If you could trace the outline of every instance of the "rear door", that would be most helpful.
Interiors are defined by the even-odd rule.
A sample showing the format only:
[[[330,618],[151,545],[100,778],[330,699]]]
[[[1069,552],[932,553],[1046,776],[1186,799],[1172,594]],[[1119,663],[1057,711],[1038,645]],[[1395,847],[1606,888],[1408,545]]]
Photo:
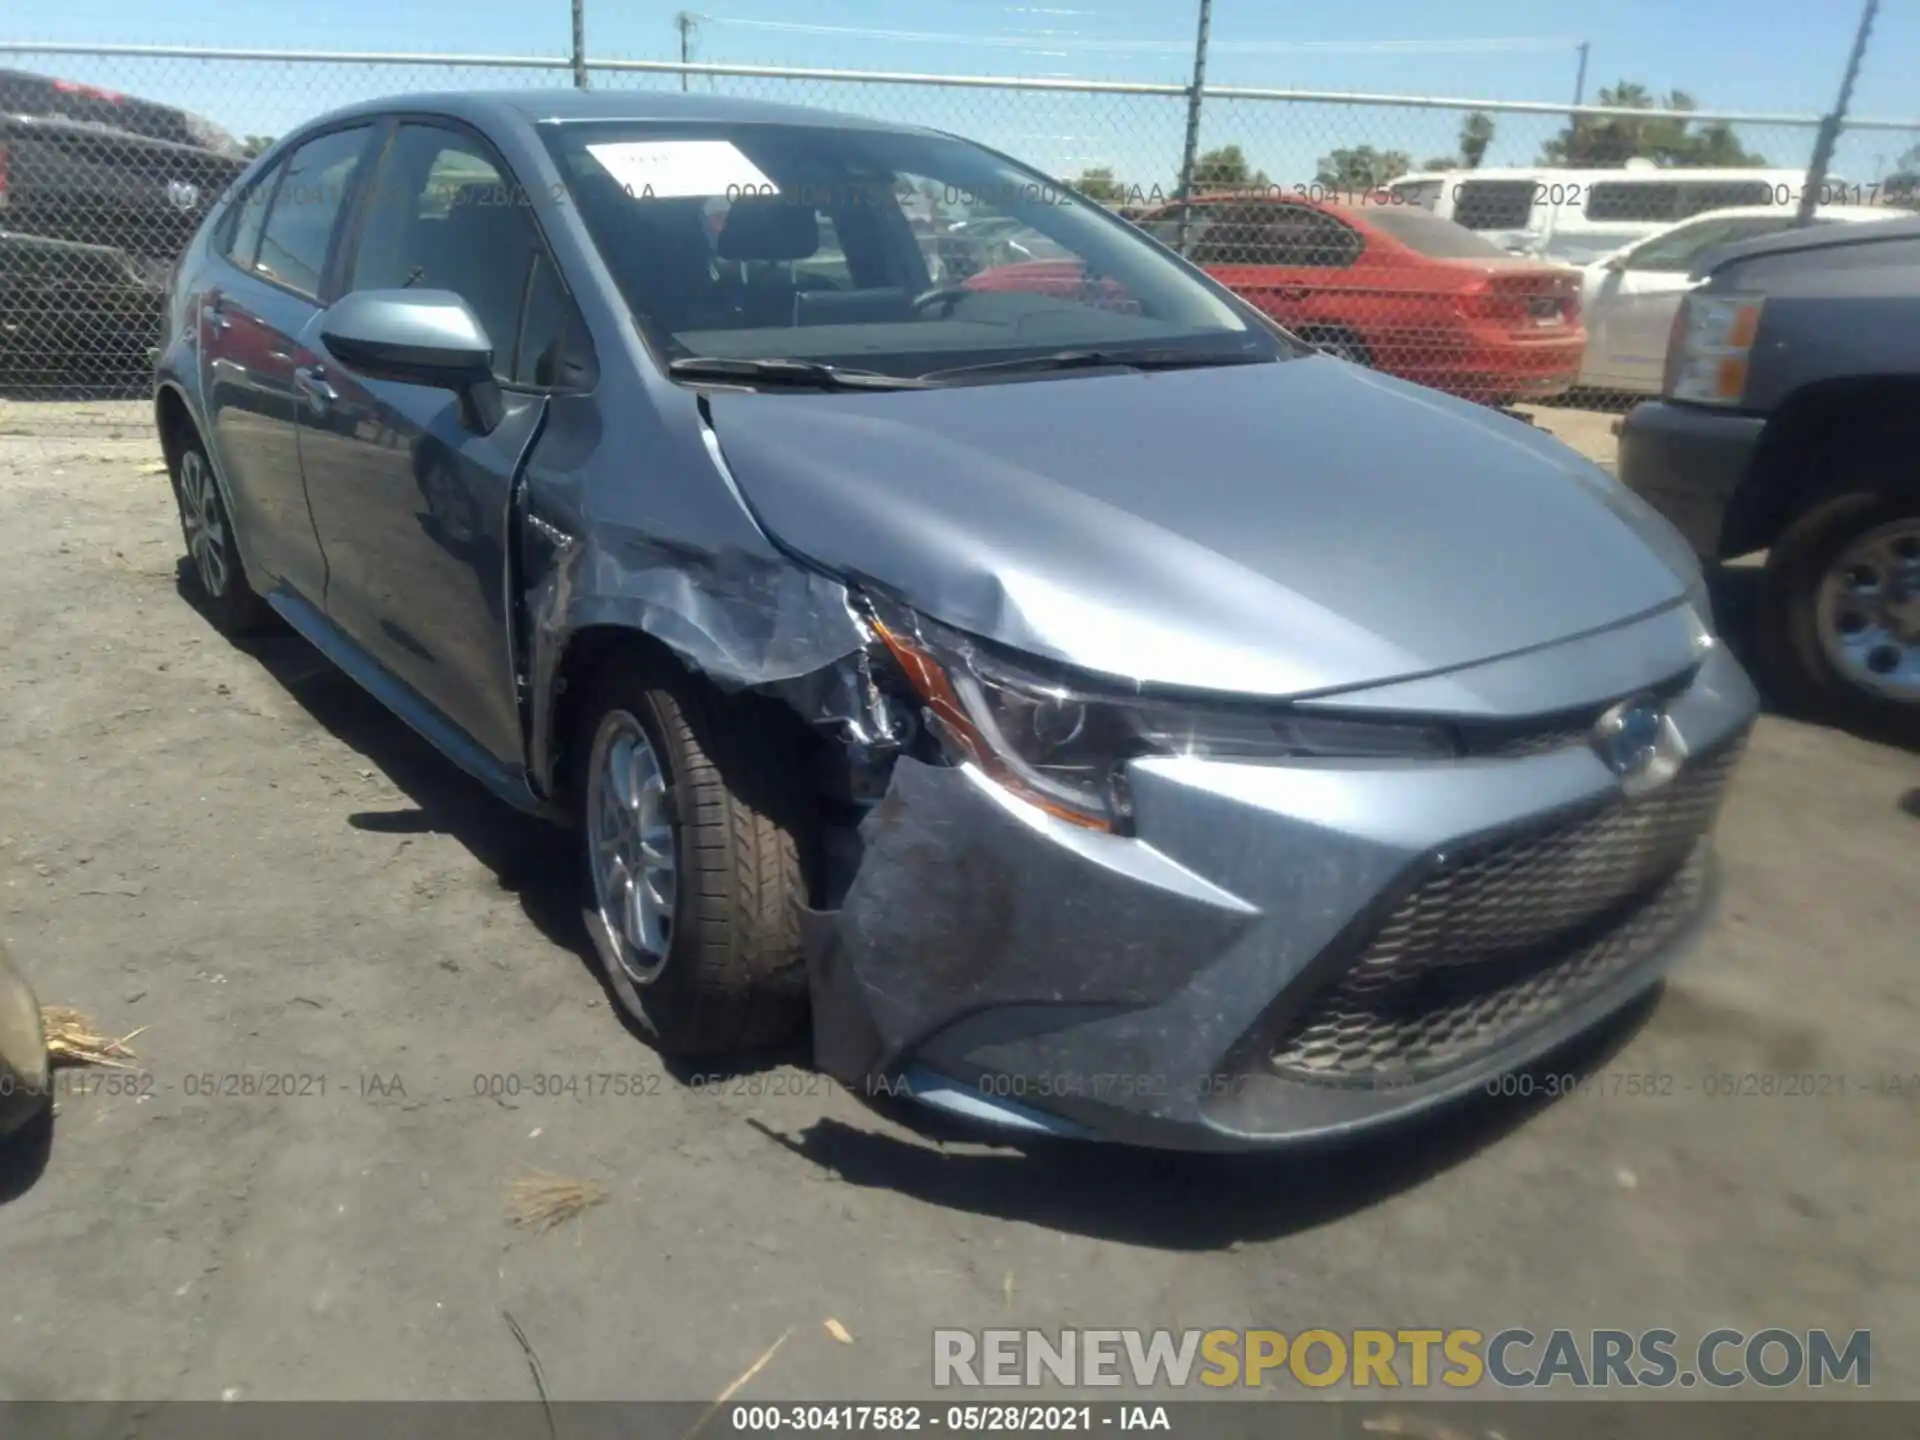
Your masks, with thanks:
[[[227,483],[233,518],[254,583],[264,592],[282,583],[316,602],[325,590],[325,565],[309,513],[295,435],[295,372],[302,362],[298,338],[318,311],[329,247],[342,212],[344,198],[375,130],[364,124],[325,132],[305,142],[242,196],[224,220],[218,244],[224,255],[197,303],[203,393],[217,468]]]
[[[493,431],[478,434],[464,419],[459,398],[445,389],[367,378],[332,358],[313,328],[298,422],[302,465],[329,571],[326,606],[329,617],[376,660],[504,765],[517,766],[524,758],[511,652],[507,565],[512,484],[539,422],[563,335],[579,321],[522,190],[492,148],[475,133],[448,123],[407,120],[397,126],[366,197],[353,251],[343,267],[343,292],[411,288],[449,290],[463,297],[491,339],[506,415]]]

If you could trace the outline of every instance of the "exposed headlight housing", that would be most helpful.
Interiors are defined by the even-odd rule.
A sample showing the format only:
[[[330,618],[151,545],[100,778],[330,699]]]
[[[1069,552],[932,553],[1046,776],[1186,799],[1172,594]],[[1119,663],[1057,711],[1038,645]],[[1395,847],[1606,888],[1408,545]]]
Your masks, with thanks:
[[[1663,388],[1668,398],[1699,404],[1739,406],[1745,397],[1751,351],[1759,332],[1765,297],[1752,294],[1713,294],[1694,292],[1684,297],[1671,330]]]
[[[1452,736],[1441,727],[1303,715],[1278,704],[1188,702],[1104,693],[1088,682],[1063,680],[884,601],[874,605],[874,629],[923,703],[929,726],[952,759],[974,765],[1008,790],[1056,817],[1095,829],[1125,831],[1132,817],[1124,770],[1128,761],[1145,755],[1180,755],[1256,762],[1305,757],[1443,758],[1457,753]]]

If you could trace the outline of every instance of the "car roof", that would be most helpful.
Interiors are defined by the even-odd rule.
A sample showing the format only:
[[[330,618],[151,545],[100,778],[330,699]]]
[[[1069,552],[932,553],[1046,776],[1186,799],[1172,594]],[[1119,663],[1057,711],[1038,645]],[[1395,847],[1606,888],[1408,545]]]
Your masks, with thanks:
[[[1709,251],[1692,273],[1701,277],[1729,261],[1760,255],[1829,249],[1888,240],[1920,237],[1920,216],[1906,215],[1869,224],[1853,224],[1798,228],[1732,243]]]
[[[1908,213],[1888,207],[1853,205],[1816,206],[1815,215],[1838,221],[1870,221],[1899,218]],[[1668,228],[1674,229],[1703,220],[1730,218],[1766,218],[1781,215],[1784,207],[1761,205],[1755,206],[1725,207],[1697,213],[1671,223]]]
[[[390,112],[441,113],[479,123],[571,123],[595,121],[742,123],[864,129],[905,133],[930,133],[923,129],[823,109],[717,95],[646,89],[583,90],[573,89],[535,89],[531,90],[477,90],[403,94],[341,108],[326,117],[329,121]]]

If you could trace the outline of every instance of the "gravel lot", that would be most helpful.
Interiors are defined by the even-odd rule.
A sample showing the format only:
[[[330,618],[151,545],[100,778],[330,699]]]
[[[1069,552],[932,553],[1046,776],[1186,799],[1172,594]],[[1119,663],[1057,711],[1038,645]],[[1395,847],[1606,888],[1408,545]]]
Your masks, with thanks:
[[[49,1156],[13,1154],[0,1185],[0,1398],[533,1398],[529,1369],[502,1311],[524,1330],[555,1398],[712,1398],[787,1334],[742,1398],[883,1398],[926,1392],[934,1326],[1668,1326],[1690,1339],[1715,1326],[1872,1328],[1876,1394],[1920,1396],[1920,1312],[1911,1191],[1920,1152],[1920,1056],[1914,1051],[1920,756],[1772,716],[1763,720],[1723,821],[1726,908],[1707,946],[1664,992],[1585,1055],[1600,1088],[1558,1103],[1481,1101],[1439,1122],[1345,1151],[1245,1161],[1047,1149],[1030,1155],[917,1130],[788,1064],[709,1086],[673,1074],[617,1021],[591,968],[557,836],[498,807],[292,636],[234,650],[181,595],[171,501],[140,409],[40,415],[0,406],[0,931],[46,1001],[77,1005],[134,1042],[150,1094],[64,1096]],[[579,1224],[534,1236],[506,1223],[506,1187],[532,1169],[594,1179],[609,1196]],[[486,1076],[635,1076],[630,1096],[488,1097]],[[1708,1098],[1706,1073],[1842,1076],[1821,1096]],[[1549,410],[1543,424],[1605,446],[1609,417]],[[1672,1074],[1671,1095],[1627,1098],[1607,1080]],[[1744,608],[1735,572],[1722,611],[1737,645]]]

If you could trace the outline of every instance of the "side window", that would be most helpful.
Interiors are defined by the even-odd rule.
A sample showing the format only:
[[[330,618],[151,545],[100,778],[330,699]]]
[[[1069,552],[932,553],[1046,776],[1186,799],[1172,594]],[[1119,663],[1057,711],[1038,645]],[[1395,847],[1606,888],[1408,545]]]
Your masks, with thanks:
[[[458,131],[425,124],[402,125],[385,158],[368,204],[348,286],[350,290],[417,288],[454,291],[467,303],[493,343],[495,375],[506,383],[551,384],[552,378],[535,378],[544,361],[548,373],[574,310],[547,256],[525,197],[482,144]]]
[[[253,268],[263,276],[310,297],[318,297],[332,233],[369,133],[369,127],[361,126],[324,135],[299,148],[285,164],[283,176],[268,207]]]
[[[581,386],[590,377],[563,364],[567,358],[591,366],[590,343],[584,337],[584,324],[549,255],[538,249],[532,259],[533,270],[528,284],[509,381],[544,388]]]
[[[1262,205],[1194,206],[1190,211],[1188,258],[1198,265],[1249,265],[1279,263],[1270,258],[1270,240],[1262,233],[1270,219],[1269,207]]]
[[[1273,252],[1281,257],[1268,263],[1307,268],[1345,268],[1358,258],[1364,243],[1358,234],[1333,216],[1298,206],[1285,208],[1292,212],[1281,218],[1275,230],[1272,245]]]
[[[263,176],[235,200],[234,211],[223,222],[224,242],[221,249],[241,269],[253,270],[268,206],[281,173],[286,166],[282,163]]]
[[[1703,252],[1715,246],[1785,229],[1791,222],[1789,216],[1738,217],[1689,225],[1641,247],[1628,258],[1628,269],[1641,271],[1686,272]]]

